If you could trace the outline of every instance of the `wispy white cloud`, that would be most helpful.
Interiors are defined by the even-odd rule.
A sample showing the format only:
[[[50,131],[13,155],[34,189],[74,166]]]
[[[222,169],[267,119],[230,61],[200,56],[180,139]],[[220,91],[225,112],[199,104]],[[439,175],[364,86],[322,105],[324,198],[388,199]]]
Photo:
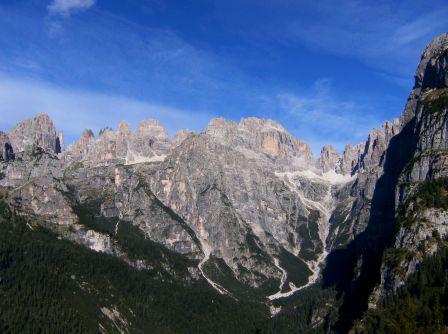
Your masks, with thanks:
[[[0,130],[8,131],[19,122],[44,112],[50,115],[58,128],[63,130],[69,142],[76,140],[84,128],[89,128],[96,132],[107,126],[116,127],[121,120],[126,120],[135,128],[140,121],[150,118],[156,118],[166,127],[172,136],[177,130],[188,128],[194,130],[203,130],[212,116],[206,112],[179,109],[121,96],[60,88],[47,83],[24,78],[18,79],[0,75],[0,124]]]
[[[348,99],[337,95],[333,90],[331,80],[327,79],[320,79],[315,82],[312,88],[301,92],[285,92],[278,94],[275,98],[278,107],[285,115],[285,122],[293,126],[291,130],[311,145],[314,153],[317,154],[323,145],[330,144],[341,150],[350,142],[354,143],[366,139],[367,135],[372,128],[380,125],[383,120],[379,118],[377,113],[373,112],[372,107],[367,101]]]
[[[67,16],[76,11],[85,10],[91,7],[95,4],[96,0],[53,0],[48,6],[49,13]]]
[[[446,19],[448,12],[448,7],[435,8],[429,4],[421,8],[422,2],[411,0],[398,4],[386,1],[376,1],[344,0],[338,2],[337,7],[332,0],[324,0],[311,4],[307,4],[309,17],[300,17],[285,21],[284,29],[281,33],[285,41],[290,42],[300,40],[311,46],[339,56],[350,56],[373,67],[401,77],[412,71],[424,46],[435,37],[448,29],[448,23]]]

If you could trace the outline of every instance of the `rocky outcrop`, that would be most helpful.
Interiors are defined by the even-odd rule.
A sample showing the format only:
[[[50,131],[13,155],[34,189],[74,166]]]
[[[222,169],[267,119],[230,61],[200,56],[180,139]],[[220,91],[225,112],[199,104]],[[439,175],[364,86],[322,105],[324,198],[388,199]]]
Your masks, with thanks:
[[[448,46],[448,33],[444,33],[436,38],[427,46],[422,54],[415,76],[415,84],[408,98],[404,111],[400,117],[400,121],[403,127],[406,124],[415,116],[418,109],[418,102],[421,92],[429,87],[437,87],[444,81],[440,76],[435,82],[433,73],[435,69],[434,65],[438,63],[440,65]],[[439,68],[438,72],[443,78],[443,68]]]
[[[168,152],[171,146],[170,140],[166,131],[157,120],[148,120],[140,123],[135,133],[132,133],[130,126],[125,122],[121,122],[116,132],[110,128],[106,128],[101,131],[99,137],[95,139],[92,131],[85,130],[79,141],[69,146],[62,156],[68,162],[82,162],[89,165],[99,165],[119,163],[130,164],[162,160]]]
[[[329,236],[338,247],[329,255],[324,275],[324,286],[335,286],[340,293],[345,295],[336,327],[339,332],[347,332],[356,318],[362,316],[367,307],[374,307],[381,298],[393,292],[406,282],[407,278],[418,270],[419,264],[425,256],[432,254],[437,250],[439,242],[446,234],[446,207],[433,207],[444,200],[444,178],[447,174],[446,139],[448,100],[446,96],[445,78],[448,71],[445,57],[448,47],[448,33],[439,37],[429,45],[423,54],[416,75],[415,85],[400,119],[385,123],[381,129],[371,131],[365,144],[356,149],[348,147],[345,158],[356,171],[356,180],[349,191],[353,201],[343,224],[335,224],[338,230]],[[439,189],[435,201],[428,200],[435,189]],[[334,212],[342,210],[338,206]]]
[[[394,263],[385,261],[382,270],[382,278],[378,295],[383,296],[395,291],[406,282],[406,279],[418,269],[418,265],[427,255],[434,254],[439,248],[439,241],[447,236],[448,213],[442,208],[437,208],[437,202],[426,202],[424,198],[434,196],[438,197],[438,201],[444,201],[444,192],[434,193],[438,189],[444,189],[444,178],[448,176],[448,82],[447,78],[448,68],[448,33],[439,37],[428,46],[422,56],[422,60],[417,71],[414,91],[416,100],[414,111],[407,105],[406,113],[413,116],[414,124],[413,133],[417,140],[413,156],[400,175],[396,190],[395,204],[398,214],[397,218],[400,228],[395,238],[394,245],[388,252],[400,251],[407,254]]]
[[[159,121],[151,119],[140,123],[135,133],[131,136],[126,158],[127,163],[137,163],[146,161],[161,160],[168,154],[171,144],[168,134],[165,128],[161,125]]]
[[[13,160],[15,156],[8,135],[5,133],[0,131],[0,161],[2,160],[4,161]]]
[[[256,160],[272,167],[279,171],[284,170],[288,165],[288,169],[296,169],[302,167],[308,167],[312,162],[312,155],[311,150],[308,145],[293,137],[280,125],[272,120],[264,119],[250,118],[242,119],[239,124],[233,121],[227,121],[221,118],[211,120],[205,132],[205,133],[227,146],[234,148],[249,158]]]
[[[340,162],[340,170],[342,174],[347,175],[347,174],[352,175],[356,174],[359,170],[361,162],[361,159],[365,150],[365,144],[364,142],[355,146],[350,144],[346,146],[343,152]]]
[[[176,133],[171,144],[171,147],[172,149],[178,146],[185,140],[193,136],[199,134],[195,132],[188,130],[181,130],[177,132]]]
[[[30,148],[34,145],[50,152],[55,152],[56,148],[56,130],[50,117],[46,114],[40,114],[32,119],[21,122],[8,134],[14,152],[18,153]]]
[[[324,173],[330,171],[330,170],[335,171],[337,170],[340,171],[340,159],[341,159],[339,155],[334,147],[330,145],[327,145],[322,148],[320,157],[318,161],[319,166],[320,166]]]
[[[7,163],[4,167],[3,171],[4,177],[0,181],[0,187],[7,190],[9,203],[17,211],[27,215],[39,218],[57,225],[69,225],[76,222],[76,216],[74,215],[68,202],[61,194],[67,191],[67,187],[61,180],[63,173],[63,168],[60,160],[52,153],[47,152],[39,147],[34,147],[33,151],[21,152],[16,155],[15,161]]]

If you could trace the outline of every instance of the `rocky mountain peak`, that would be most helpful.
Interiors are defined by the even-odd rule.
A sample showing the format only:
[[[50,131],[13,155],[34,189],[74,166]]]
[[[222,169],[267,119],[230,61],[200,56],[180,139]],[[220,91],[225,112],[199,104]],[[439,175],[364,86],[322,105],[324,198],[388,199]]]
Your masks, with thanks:
[[[117,130],[121,135],[125,137],[129,137],[132,133],[132,131],[130,125],[125,121],[121,121],[119,125]]]
[[[357,172],[363,154],[365,150],[365,141],[356,145],[347,144],[345,148],[342,155],[340,165],[340,169],[341,173],[345,175],[350,174],[352,175]]]
[[[211,120],[210,121],[205,131],[205,133],[212,136],[217,138],[224,139],[228,138],[230,136],[235,136],[238,129],[238,125],[236,122],[232,121],[228,121],[223,118],[215,118]]]
[[[338,171],[339,171],[340,156],[334,147],[330,145],[327,145],[322,148],[320,158],[319,156],[318,163],[321,168],[322,168],[323,172],[327,172],[331,170]]]
[[[383,164],[384,164],[384,155],[391,139],[401,130],[400,121],[397,119],[392,122],[387,121],[383,124],[381,128],[374,129],[369,133],[368,138],[366,142],[364,151],[362,154],[360,163],[362,168],[366,170],[370,168],[375,168]]]
[[[82,146],[87,146],[91,144],[95,139],[95,136],[92,130],[88,129],[85,129],[81,135],[80,139],[79,140],[79,144]]]
[[[437,37],[427,46],[422,54],[420,61],[415,74],[415,84],[408,98],[404,111],[399,119],[403,127],[405,125],[417,114],[418,104],[422,92],[432,89],[436,89],[446,87],[448,84],[446,75],[448,67],[448,32]]]
[[[91,129],[85,129],[82,133],[78,142],[71,144],[67,148],[63,153],[63,158],[67,161],[79,161],[84,159],[87,155],[91,146],[95,140],[95,135]]]
[[[83,131],[81,135],[81,136],[80,140],[81,139],[88,141],[95,139],[95,136],[92,130],[90,129],[87,129],[83,130]]]
[[[158,120],[154,119],[150,119],[140,122],[135,133],[135,136],[151,136],[156,138],[160,140],[169,140],[168,132],[167,131]]]
[[[194,131],[186,130],[180,130],[178,131],[177,131],[172,141],[172,146],[173,148],[178,146],[186,139],[191,137],[196,134]]]
[[[38,115],[31,119],[20,122],[8,135],[12,146],[15,152],[20,152],[34,145],[51,152],[55,152],[56,148],[56,130],[52,120],[47,114],[43,113]]]
[[[310,147],[306,144],[295,138],[291,135],[280,125],[274,121],[269,119],[261,119],[252,117],[243,119],[242,118],[239,124],[233,121],[227,121],[222,118],[213,119],[209,124],[205,133],[210,136],[216,139],[225,145],[232,147],[249,157],[256,159],[265,163],[270,163],[274,159],[279,167],[282,163],[289,164],[292,169],[296,165],[306,163],[310,163],[312,159],[312,153]]]
[[[415,79],[415,86],[424,88],[430,88],[434,82],[432,82],[434,78],[432,76],[431,68],[435,66],[438,61],[442,60],[446,64],[448,45],[448,33],[444,33],[446,34],[441,35],[436,38],[427,46],[422,54],[421,58],[420,63],[417,69]],[[444,86],[446,86],[446,82],[444,82]]]
[[[282,126],[276,122],[270,119],[262,119],[254,117],[250,117],[248,118],[244,118],[240,120],[239,126],[252,132],[276,131],[281,132],[285,132],[286,134],[286,131],[283,126]]]

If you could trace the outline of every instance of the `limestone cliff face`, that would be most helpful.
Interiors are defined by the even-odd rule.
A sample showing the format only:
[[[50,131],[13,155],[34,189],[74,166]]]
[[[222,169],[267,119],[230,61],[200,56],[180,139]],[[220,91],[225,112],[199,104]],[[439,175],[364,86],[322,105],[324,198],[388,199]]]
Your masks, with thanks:
[[[425,256],[432,254],[438,250],[440,241],[447,236],[448,211],[436,203],[425,200],[428,196],[436,196],[439,202],[444,200],[446,188],[445,179],[448,175],[448,33],[434,40],[423,53],[421,62],[417,70],[415,87],[402,118],[412,125],[412,135],[415,139],[415,147],[412,157],[400,174],[396,188],[395,205],[397,212],[397,222],[400,228],[395,238],[393,247],[388,251],[393,252],[401,251],[403,255],[397,263],[385,262],[382,269],[382,277],[379,295],[383,295],[393,292],[405,283],[406,279],[418,269],[418,265]]]
[[[161,159],[168,153],[171,143],[166,130],[157,120],[147,120],[140,123],[134,134],[131,129],[128,123],[122,121],[116,131],[109,128],[103,129],[96,140],[91,130],[85,130],[78,142],[71,145],[67,148],[63,155],[64,159],[68,162],[82,162],[89,165],[99,165],[119,163],[124,163],[129,164]]]
[[[416,114],[418,107],[417,105],[421,92],[431,86],[433,87],[438,85],[444,81],[440,76],[435,83],[432,74],[434,70],[434,64],[443,62],[443,56],[439,59],[439,55],[443,53],[446,49],[448,32],[436,38],[427,46],[422,54],[418,67],[415,74],[415,83],[413,89],[410,94],[403,113],[400,118],[401,124],[404,125],[408,123]],[[443,71],[439,71],[439,74],[443,77]]]
[[[40,114],[32,119],[21,122],[8,134],[13,148],[15,152],[20,152],[35,145],[44,149],[50,152],[55,152],[56,146],[56,130],[50,117],[46,114]]]
[[[340,162],[341,158],[334,147],[330,145],[327,145],[322,148],[320,157],[318,161],[319,164],[323,171],[323,172],[327,172],[331,170],[336,171],[336,170],[340,171]]]
[[[448,33],[435,39],[424,51],[416,75],[416,81],[405,108],[399,120],[387,122],[379,129],[371,131],[367,141],[356,149],[349,146],[343,154],[356,173],[356,180],[348,191],[352,200],[343,223],[337,222],[330,225],[338,230],[330,234],[331,244],[336,246],[328,257],[323,279],[325,285],[335,286],[340,293],[345,295],[340,311],[337,327],[343,332],[348,332],[355,319],[360,318],[368,307],[375,307],[380,299],[396,290],[405,283],[408,277],[415,272],[424,257],[437,251],[439,243],[446,235],[447,215],[444,203],[448,186],[445,177],[447,173],[446,142],[448,100],[445,94],[446,88]],[[343,212],[344,207],[338,206],[334,212]]]
[[[198,133],[188,130],[181,130],[177,132],[176,133],[171,143],[171,147],[172,149],[178,146],[185,140],[193,136]]]
[[[359,171],[361,163],[361,159],[365,150],[366,145],[364,142],[357,145],[353,145],[349,144],[345,147],[340,161],[340,165],[341,173],[345,175],[349,174],[353,175]]]
[[[214,138],[219,141],[224,145],[234,148],[249,158],[256,159],[270,165],[277,170],[285,169],[285,165],[289,165],[289,169],[299,168],[301,166],[309,166],[312,162],[312,155],[311,150],[308,145],[293,137],[280,125],[272,120],[252,118],[242,119],[239,124],[233,121],[227,121],[221,118],[211,120],[205,132],[209,136]]]
[[[328,244],[332,245],[332,248],[337,248],[345,245],[352,240],[353,240],[366,229],[371,218],[371,207],[378,181],[383,175],[386,162],[387,151],[391,141],[400,131],[401,127],[398,119],[392,122],[386,121],[380,129],[374,129],[370,132],[366,141],[355,146],[351,145],[347,145],[341,157],[338,157],[336,152],[328,148],[323,149],[319,163],[328,170],[333,170],[342,175],[352,176],[354,180],[349,187],[343,188],[343,191],[338,193],[338,198],[335,205],[334,214],[330,222],[330,233],[328,237]]]

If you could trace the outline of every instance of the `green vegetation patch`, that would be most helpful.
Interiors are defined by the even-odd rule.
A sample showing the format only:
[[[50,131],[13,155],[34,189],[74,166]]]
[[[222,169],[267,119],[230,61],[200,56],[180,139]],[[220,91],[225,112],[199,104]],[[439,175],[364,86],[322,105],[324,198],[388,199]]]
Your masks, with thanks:
[[[417,203],[420,207],[427,208],[440,208],[446,210],[448,209],[448,177],[438,178],[440,179],[430,180],[425,180],[420,186],[418,191],[416,195],[417,199]]]
[[[312,273],[307,264],[300,258],[295,256],[289,252],[282,248],[279,258],[280,266],[286,270],[288,275],[288,282],[292,282],[298,287],[302,286],[308,283],[308,278]]]
[[[100,309],[105,308],[117,310],[124,322],[114,319],[132,333],[258,333],[261,329],[261,322],[267,318],[266,308],[259,304],[238,302],[227,296],[221,296],[204,283],[188,284],[159,280],[157,271],[136,270],[114,257],[92,251],[68,241],[58,239],[57,235],[42,228],[36,227],[31,231],[22,220],[14,220],[0,222],[0,333],[99,333],[100,323],[107,333],[119,332],[114,324]]]
[[[448,108],[448,91],[447,87],[442,89],[439,89],[432,91],[425,96],[421,101],[423,105],[425,114],[432,114],[442,112]]]
[[[389,248],[384,251],[383,256],[383,262],[387,265],[392,268],[397,268],[406,258],[408,254],[408,250],[404,248]]]
[[[161,264],[168,264],[177,274],[185,276],[188,275],[188,267],[197,266],[198,261],[189,259],[182,255],[168,249],[164,246],[145,237],[144,233],[138,228],[126,221],[121,221],[116,217],[105,217],[100,214],[100,201],[92,200],[91,201],[75,206],[74,211],[79,218],[79,223],[90,229],[109,235],[117,244],[122,251],[124,251],[131,260],[144,260],[161,273],[165,271]],[[119,227],[116,229],[117,223]]]
[[[208,278],[217,283],[232,294],[237,299],[251,300],[261,302],[265,300],[265,296],[271,294],[278,289],[279,282],[273,279],[268,279],[265,277],[259,277],[265,281],[259,288],[254,288],[238,281],[230,267],[229,267],[222,258],[211,257],[204,265],[203,269]],[[241,271],[247,270],[241,267],[240,266]]]
[[[448,176],[436,179],[423,181],[419,184],[416,192],[401,209],[397,218],[398,223],[397,228],[405,227],[410,228],[416,223],[419,222],[424,223],[423,218],[418,218],[418,214],[429,208],[434,208],[448,210]]]
[[[295,334],[302,333],[313,334],[332,333],[330,330],[331,325],[336,321],[338,314],[338,304],[335,291],[331,289],[323,290],[317,285],[313,285],[296,293],[290,297],[275,301],[274,305],[282,308],[281,312],[275,317],[269,320],[265,326],[266,329],[261,333],[278,334],[276,333],[289,334]]]
[[[307,218],[307,224],[303,223],[298,227],[297,232],[301,238],[300,253],[300,257],[306,260],[316,260],[317,256],[316,253],[322,252],[322,247],[319,236],[318,231],[318,225],[317,223],[320,217],[321,213],[316,210],[311,210],[309,215]],[[315,242],[320,244],[316,245],[315,246]]]
[[[356,326],[355,333],[400,334],[414,333],[419,334],[436,333],[448,333],[448,252],[447,248],[443,248],[437,255],[426,260],[422,264],[418,272],[412,276],[410,280],[394,295],[384,300],[376,310],[372,310],[368,312],[363,322]]]

